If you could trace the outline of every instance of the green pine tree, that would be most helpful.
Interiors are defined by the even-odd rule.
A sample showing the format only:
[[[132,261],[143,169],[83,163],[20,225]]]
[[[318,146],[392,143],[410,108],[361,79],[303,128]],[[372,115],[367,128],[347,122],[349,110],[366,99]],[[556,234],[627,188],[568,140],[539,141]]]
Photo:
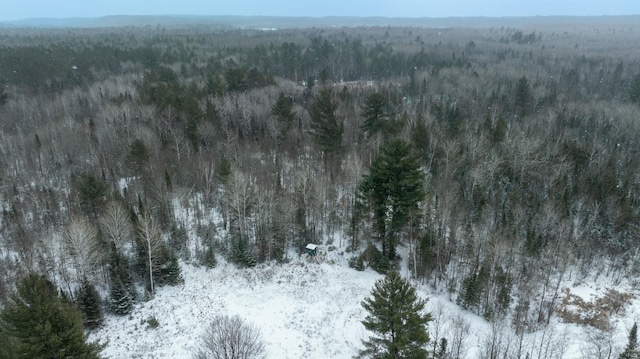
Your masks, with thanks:
[[[158,276],[158,285],[166,284],[171,285],[176,285],[184,281],[181,274],[181,269],[179,265],[178,257],[172,252],[170,252],[164,263],[160,265]]]
[[[248,267],[254,267],[256,264],[256,260],[253,254],[249,248],[249,246],[246,240],[239,239],[235,239],[232,244],[231,253],[231,260],[235,263],[241,266]]]
[[[217,108],[213,102],[209,99],[207,99],[205,105],[204,120],[213,124],[215,128],[219,128],[221,125],[222,119],[221,121],[220,115]]]
[[[420,168],[418,157],[412,154],[410,145],[400,139],[395,139],[383,146],[378,157],[372,163],[369,174],[365,176],[359,188],[360,203],[368,203],[370,208],[374,215],[374,226],[382,245],[382,252],[391,260],[395,260],[398,233],[405,225],[410,217],[411,213],[418,209],[418,204],[425,195],[423,187],[423,180],[424,176]]]
[[[285,95],[285,93],[281,91],[279,94],[277,99],[271,109],[271,114],[284,124],[287,129],[292,125],[295,119],[295,115],[292,111],[293,103],[291,98]]]
[[[146,144],[140,139],[137,139],[132,142],[130,146],[129,151],[125,160],[125,164],[130,171],[134,175],[141,175],[146,169],[149,163],[150,159],[150,152]]]
[[[632,102],[638,105],[640,105],[640,74],[636,74],[632,79],[631,83],[629,87],[629,97]]]
[[[527,115],[530,111],[532,104],[533,100],[533,96],[531,90],[528,79],[524,76],[519,78],[516,84],[515,91],[515,100],[514,100],[516,115],[521,118]]]
[[[112,312],[118,315],[125,315],[131,312],[134,302],[135,297],[130,273],[126,259],[113,248],[112,251],[109,270],[110,278],[110,304]]]
[[[416,152],[420,157],[423,163],[429,163],[429,159],[432,154],[430,138],[430,134],[425,121],[419,113],[415,122],[410,131],[411,135],[411,141],[414,148]]]
[[[246,71],[241,68],[227,68],[224,73],[224,78],[226,82],[227,86],[227,92],[241,92],[247,90],[246,75]]]
[[[387,107],[387,103],[383,95],[379,93],[374,93],[367,97],[362,108],[362,115],[364,119],[362,126],[362,130],[372,135],[373,134],[384,131],[387,125],[387,116],[384,109]]]
[[[200,263],[208,268],[214,268],[217,264],[217,260],[215,252],[214,247],[213,245],[209,243],[205,243],[204,245],[204,249],[200,254]]]
[[[12,337],[6,332],[0,324],[0,348],[3,348],[0,351],[0,359],[11,359],[15,358],[14,349],[17,343],[16,338]]]
[[[8,342],[9,347],[1,350],[13,354],[12,359],[63,359],[70,358],[89,359],[100,358],[99,354],[103,347],[95,343],[88,343],[82,323],[82,315],[69,301],[59,294],[54,285],[44,277],[35,273],[31,273],[22,279],[16,286],[16,290],[10,297],[10,301],[0,315],[0,341]]]
[[[75,186],[77,193],[80,206],[84,213],[90,216],[97,217],[100,208],[104,205],[106,197],[108,193],[108,187],[106,183],[90,172],[84,172],[75,179]]]
[[[342,139],[344,128],[343,124],[338,118],[336,114],[338,104],[332,98],[332,93],[331,89],[326,88],[319,91],[315,101],[310,107],[309,111],[311,118],[311,127],[313,136],[316,142],[325,154],[337,154],[341,153],[343,149],[342,144]]]
[[[292,110],[293,103],[291,98],[285,95],[284,92],[280,92],[276,101],[271,109],[271,115],[274,116],[277,121],[278,125],[278,131],[276,141],[277,139],[278,144],[287,138],[288,133],[292,127],[295,121],[295,115]]]
[[[82,311],[84,327],[88,329],[94,329],[100,326],[104,319],[102,310],[100,297],[94,285],[85,278],[82,283],[76,294],[78,308]]]
[[[365,349],[361,351],[359,357],[364,358],[389,359],[396,358],[426,359],[429,355],[426,346],[430,340],[426,327],[431,318],[430,314],[423,312],[426,301],[417,296],[415,288],[395,271],[391,271],[382,279],[377,281],[370,297],[363,301],[362,305],[369,313],[362,323],[366,329],[376,334],[363,342]]]
[[[134,300],[133,296],[130,291],[124,283],[120,279],[116,279],[111,281],[111,308],[113,312],[118,315],[125,315],[130,313],[133,307]]]
[[[7,101],[9,97],[9,96],[5,91],[5,87],[3,83],[1,81],[0,83],[0,106],[4,105]]]
[[[478,274],[474,271],[464,278],[462,284],[460,293],[458,299],[458,304],[467,309],[475,307],[480,304],[481,294],[481,289]]]
[[[210,73],[205,81],[205,90],[208,95],[215,96],[221,96],[225,94],[227,86],[224,79],[222,75],[218,73],[214,74]]]
[[[230,160],[223,155],[219,160],[218,164],[216,168],[216,177],[219,182],[223,184],[227,184],[231,176],[232,170],[232,165]]]
[[[635,359],[640,358],[640,354],[638,350],[637,335],[637,323],[635,323],[629,333],[628,339],[628,343],[623,352],[620,354],[619,359]]]

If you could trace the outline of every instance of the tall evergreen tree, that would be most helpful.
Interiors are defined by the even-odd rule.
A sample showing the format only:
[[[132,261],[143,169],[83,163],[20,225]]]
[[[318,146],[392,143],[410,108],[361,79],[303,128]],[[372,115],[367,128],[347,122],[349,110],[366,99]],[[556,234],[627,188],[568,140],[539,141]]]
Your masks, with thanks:
[[[628,343],[623,352],[620,354],[619,359],[635,359],[640,358],[640,354],[638,350],[637,335],[637,323],[635,323],[629,333],[628,339]]]
[[[131,312],[134,303],[135,293],[133,290],[131,276],[126,259],[113,247],[112,251],[109,270],[110,278],[110,284],[111,310],[118,315],[125,315]]]
[[[215,96],[221,96],[225,94],[227,86],[222,75],[219,73],[214,74],[210,73],[205,81],[205,90],[208,95]]]
[[[246,75],[246,71],[241,68],[230,68],[225,70],[224,74],[224,78],[227,84],[227,90],[230,92],[241,92],[247,90]]]
[[[178,258],[174,252],[167,250],[167,256],[164,263],[161,265],[157,274],[157,284],[161,285],[165,284],[172,285],[176,285],[181,283],[184,281],[182,277],[181,270],[179,263]]]
[[[431,319],[431,315],[423,312],[426,301],[417,296],[415,288],[395,271],[391,271],[384,278],[377,281],[370,298],[363,300],[362,305],[369,313],[362,323],[366,329],[376,334],[364,342],[365,349],[360,352],[360,358],[390,359],[410,358],[414,359],[427,358],[428,354],[426,348],[429,338],[426,326]]]
[[[137,139],[132,142],[130,146],[129,151],[125,160],[125,164],[133,175],[139,175],[143,173],[147,167],[151,158],[150,156],[150,152],[146,144],[140,139]]]
[[[433,153],[430,150],[430,134],[428,129],[426,123],[421,114],[418,114],[417,118],[414,124],[411,128],[411,140],[413,147],[423,163],[425,164],[429,163],[429,156]]]
[[[130,313],[133,307],[134,302],[134,298],[131,292],[127,286],[123,281],[118,278],[112,280],[110,292],[111,298],[111,308],[113,312],[118,315],[125,315]]]
[[[11,347],[7,348],[7,352],[13,352],[13,359],[64,359],[68,358],[95,359],[100,358],[100,353],[102,346],[95,343],[88,343],[82,323],[82,315],[67,299],[60,295],[54,285],[44,277],[35,273],[31,273],[22,279],[17,285],[16,292],[11,295],[11,300],[0,315],[0,327],[2,331],[0,340],[7,341]]]
[[[531,108],[533,100],[533,96],[531,90],[528,79],[524,76],[519,78],[516,84],[515,91],[515,108],[516,114],[519,118],[526,116],[529,112]]]
[[[383,95],[379,93],[373,93],[367,97],[363,106],[362,107],[362,116],[364,119],[362,126],[362,130],[371,135],[385,130],[387,117],[385,111],[387,103]]]
[[[280,92],[276,101],[271,108],[271,114],[277,119],[280,126],[281,136],[282,138],[287,133],[293,124],[295,117],[294,113],[292,111],[292,100],[283,93],[285,92]]]
[[[481,285],[478,274],[474,271],[467,276],[463,279],[461,288],[460,293],[458,299],[458,304],[467,309],[477,306],[480,302],[481,296]]]
[[[106,183],[91,173],[88,172],[83,173],[75,179],[75,185],[80,205],[80,206],[84,213],[95,218],[98,214],[98,210],[104,205],[108,191],[108,187]]]
[[[447,135],[451,137],[456,137],[461,131],[463,127],[463,114],[456,100],[448,99],[443,99],[443,100],[432,103],[432,112],[436,119],[443,125]]]
[[[207,99],[205,105],[204,120],[205,120],[211,123],[217,128],[221,126],[221,121],[220,115],[216,106],[214,102],[213,102],[209,99]]]
[[[15,358],[14,349],[16,345],[16,338],[12,337],[6,332],[0,324],[0,347],[3,350],[0,350],[0,359],[11,359]]]
[[[638,105],[640,105],[640,74],[636,74],[632,79],[631,83],[629,87],[629,97],[631,101],[632,102]]]
[[[186,95],[182,100],[182,110],[184,113],[185,119],[184,130],[185,136],[190,142],[194,150],[198,151],[201,137],[199,130],[199,126],[205,114],[203,112],[200,108],[199,102],[197,99],[197,94],[193,94],[193,90],[192,93]]]
[[[424,197],[423,180],[424,176],[420,168],[418,157],[412,154],[410,145],[400,139],[395,139],[383,146],[378,157],[372,163],[369,174],[365,176],[359,187],[360,201],[368,203],[374,216],[374,226],[382,245],[382,252],[391,260],[395,259],[398,233],[407,222],[411,213],[417,210],[418,204]]]
[[[311,118],[311,129],[315,140],[325,154],[337,154],[342,152],[342,140],[344,128],[343,124],[336,115],[338,104],[333,100],[331,89],[326,88],[319,91],[315,101],[310,107],[309,111]]]
[[[8,99],[9,96],[8,95],[5,91],[5,86],[1,81],[0,84],[0,106],[4,105]]]
[[[77,306],[81,311],[85,328],[90,329],[94,329],[100,326],[104,319],[102,310],[100,297],[94,285],[85,278],[84,279],[81,286],[76,293]]]
[[[287,141],[289,133],[295,121],[295,115],[292,110],[293,102],[291,98],[287,96],[281,91],[278,96],[277,100],[271,108],[271,114],[275,119],[276,130],[274,134],[274,138],[276,143],[276,155],[275,159],[277,172],[277,184],[280,185],[281,181],[280,179],[282,171],[281,158],[280,154],[282,149],[284,148],[283,144]]]

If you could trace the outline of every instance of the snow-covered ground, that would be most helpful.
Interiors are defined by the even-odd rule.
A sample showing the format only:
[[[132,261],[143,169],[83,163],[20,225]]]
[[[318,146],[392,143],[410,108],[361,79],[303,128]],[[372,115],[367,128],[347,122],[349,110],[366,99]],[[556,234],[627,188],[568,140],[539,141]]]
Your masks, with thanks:
[[[360,304],[380,276],[372,271],[359,272],[339,264],[331,264],[327,261],[317,263],[302,257],[284,265],[265,265],[252,268],[240,269],[231,264],[221,263],[214,270],[182,264],[184,284],[174,287],[161,287],[153,299],[139,304],[130,316],[120,317],[108,316],[104,328],[93,334],[90,340],[109,341],[103,353],[107,358],[189,358],[193,354],[207,322],[218,314],[237,314],[260,329],[267,347],[269,358],[349,358],[357,353],[361,339],[367,334],[360,323],[365,314]],[[158,318],[159,326],[153,329],[146,322],[150,317]]]
[[[198,346],[206,324],[217,314],[238,315],[261,330],[268,352],[267,358],[294,358],[352,358],[361,347],[361,342],[368,334],[360,322],[366,315],[360,303],[370,292],[380,275],[370,270],[359,272],[346,266],[346,257],[332,251],[319,264],[302,256],[282,265],[272,264],[242,269],[222,261],[214,270],[182,263],[184,285],[159,288],[154,298],[138,304],[131,315],[123,317],[108,316],[104,327],[91,335],[90,339],[108,343],[103,353],[106,358],[191,358]],[[534,353],[530,358],[574,358],[591,357],[598,343],[612,347],[615,353],[626,344],[626,336],[633,322],[639,318],[638,303],[634,298],[632,307],[614,321],[615,330],[598,339],[596,332],[580,326],[555,322],[545,330],[526,335],[523,342],[526,352]],[[419,295],[429,299],[427,308],[435,317],[429,328],[433,339],[436,330],[447,336],[451,347],[456,336],[462,338],[461,358],[480,358],[488,340],[499,330],[503,344],[509,339],[514,347],[517,341],[507,324],[493,326],[481,318],[460,309],[443,296],[428,292],[426,286],[419,286]],[[574,290],[587,299],[607,287],[582,285]],[[160,325],[152,329],[146,321],[154,316]]]

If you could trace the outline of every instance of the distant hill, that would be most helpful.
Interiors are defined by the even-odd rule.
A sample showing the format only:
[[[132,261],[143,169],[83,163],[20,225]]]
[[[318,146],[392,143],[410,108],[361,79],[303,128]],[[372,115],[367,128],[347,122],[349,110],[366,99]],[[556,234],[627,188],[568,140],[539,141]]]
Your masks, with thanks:
[[[616,23],[624,22],[630,25],[640,23],[640,16],[608,16],[586,17],[555,16],[539,17],[460,17],[438,18],[401,18],[379,17],[342,17],[338,16],[324,17],[285,17],[251,16],[191,16],[177,15],[155,16],[128,16],[122,15],[91,18],[36,18],[13,21],[0,22],[0,27],[30,28],[87,28],[110,27],[145,26],[157,26],[178,27],[204,25],[243,28],[266,29],[290,28],[331,27],[388,26],[398,26],[440,28],[463,27],[506,27],[529,28],[554,25],[581,24],[582,25]]]

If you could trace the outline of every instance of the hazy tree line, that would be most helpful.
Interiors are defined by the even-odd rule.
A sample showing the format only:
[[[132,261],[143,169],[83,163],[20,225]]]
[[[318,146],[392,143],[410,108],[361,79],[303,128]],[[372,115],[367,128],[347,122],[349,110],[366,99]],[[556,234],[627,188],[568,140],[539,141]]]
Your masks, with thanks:
[[[459,304],[498,323],[508,318],[518,333],[544,326],[560,305],[559,283],[563,278],[598,273],[618,278],[637,273],[639,202],[638,156],[640,75],[637,53],[620,44],[610,29],[589,30],[584,35],[531,32],[508,28],[477,30],[386,28],[320,29],[265,31],[239,30],[211,31],[198,27],[186,30],[132,29],[92,32],[2,34],[0,50],[0,185],[2,202],[0,296],[4,300],[19,277],[34,270],[49,276],[71,295],[85,282],[102,289],[110,311],[124,315],[135,301],[152,294],[156,286],[180,281],[178,259],[214,267],[218,255],[247,267],[263,261],[286,261],[309,242],[323,243],[329,250],[346,248],[355,268],[370,266],[382,272],[399,267],[399,252],[416,278],[450,294]],[[580,35],[594,44],[582,46]]]

